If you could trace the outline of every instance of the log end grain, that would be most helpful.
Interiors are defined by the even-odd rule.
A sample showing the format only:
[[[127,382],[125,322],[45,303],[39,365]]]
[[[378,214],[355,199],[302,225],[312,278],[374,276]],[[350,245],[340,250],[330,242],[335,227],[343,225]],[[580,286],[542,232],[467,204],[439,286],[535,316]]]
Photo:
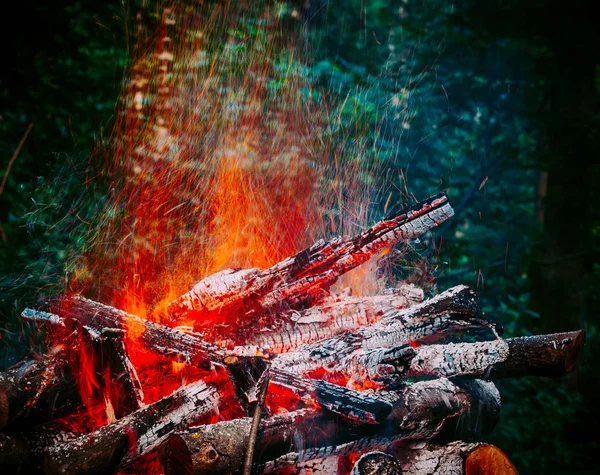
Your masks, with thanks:
[[[360,457],[349,474],[352,475],[401,475],[402,471],[401,464],[397,459],[390,455],[385,453],[376,451],[365,454]]]
[[[518,475],[517,470],[504,453],[496,447],[491,445],[482,445],[471,452],[467,457],[465,461],[465,475]]]

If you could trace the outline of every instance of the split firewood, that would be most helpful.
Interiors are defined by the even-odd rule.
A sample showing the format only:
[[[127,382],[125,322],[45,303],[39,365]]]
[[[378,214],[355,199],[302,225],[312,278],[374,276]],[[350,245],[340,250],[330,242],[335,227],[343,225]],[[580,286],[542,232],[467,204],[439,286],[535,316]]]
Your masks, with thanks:
[[[440,194],[381,221],[364,232],[352,238],[337,238],[327,243],[322,241],[266,270],[253,269],[235,270],[229,269],[210,276],[201,281],[190,291],[171,303],[168,310],[173,319],[185,317],[201,322],[213,322],[226,314],[230,320],[233,316],[241,318],[240,325],[248,324],[255,317],[266,313],[309,306],[319,300],[340,276],[363,263],[382,250],[401,240],[413,239],[444,221],[454,214],[445,194]]]
[[[411,475],[425,475],[429,474],[450,475],[518,475],[517,471],[506,455],[497,447],[484,443],[469,443],[459,441],[443,446],[437,446],[419,442],[401,448],[393,453],[400,462],[402,469],[402,474]]]
[[[303,410],[275,415],[261,422],[257,438],[257,450],[254,467],[261,473],[267,473],[309,460],[382,448],[401,440],[429,438],[437,434],[446,420],[462,412],[470,403],[468,395],[448,380],[440,379],[407,385],[403,392],[389,398],[394,400],[394,407],[384,425],[358,427],[321,410]],[[243,464],[244,450],[247,444],[250,430],[250,417],[193,428],[174,434],[163,448],[161,460],[167,474],[240,473]]]
[[[162,399],[138,410],[117,421],[102,427],[91,433],[45,448],[43,455],[43,466],[46,474],[65,474],[69,475],[114,472],[120,470],[159,446],[163,442],[178,428],[186,427],[215,410],[218,400],[218,390],[200,381],[183,387]]]
[[[78,296],[64,299],[55,306],[61,316],[51,317],[52,322],[61,321],[60,325],[65,328],[82,325],[99,333],[112,329],[132,328],[137,333],[148,350],[189,363],[208,368],[213,364],[223,366],[226,353],[220,348],[204,341],[196,335],[190,334],[139,318],[115,308]],[[271,384],[282,386],[292,390],[302,399],[354,420],[374,423],[386,417],[390,410],[389,405],[366,394],[323,381],[319,381],[301,377],[280,369],[273,368],[269,371]],[[28,309],[23,317],[36,321],[36,311]],[[49,320],[45,315],[41,321],[47,324]],[[50,312],[43,312],[46,316]]]
[[[259,350],[264,353],[273,354],[288,352],[297,349],[300,345],[329,338],[342,333],[358,330],[360,327],[378,322],[388,313],[396,309],[404,309],[419,303],[423,300],[423,291],[413,286],[404,285],[397,289],[384,295],[370,296],[347,296],[323,303],[311,308],[282,313],[270,326],[261,328],[259,332],[253,332],[242,339],[240,334],[237,338],[232,338],[226,335],[219,343],[241,354],[250,354],[254,351]]]
[[[350,475],[402,475],[403,473],[400,462],[395,457],[382,452],[376,451],[364,454],[359,458],[350,473]]]
[[[25,360],[4,372],[0,373],[0,430],[18,420],[22,421],[29,416],[34,417],[36,422],[43,421],[51,417],[60,417],[81,403],[76,386],[69,373],[64,371],[64,358],[60,350],[53,349],[51,355],[47,356],[42,360]]]

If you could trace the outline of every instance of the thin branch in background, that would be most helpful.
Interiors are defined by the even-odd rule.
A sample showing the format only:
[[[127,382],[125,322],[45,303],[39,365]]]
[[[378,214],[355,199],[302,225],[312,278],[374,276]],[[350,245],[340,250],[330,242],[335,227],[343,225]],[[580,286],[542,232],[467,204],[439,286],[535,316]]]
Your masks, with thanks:
[[[2,196],[8,177],[12,167],[22,148],[34,124],[35,123],[31,122],[26,130],[13,155],[10,160],[1,184],[0,185],[0,196]]]

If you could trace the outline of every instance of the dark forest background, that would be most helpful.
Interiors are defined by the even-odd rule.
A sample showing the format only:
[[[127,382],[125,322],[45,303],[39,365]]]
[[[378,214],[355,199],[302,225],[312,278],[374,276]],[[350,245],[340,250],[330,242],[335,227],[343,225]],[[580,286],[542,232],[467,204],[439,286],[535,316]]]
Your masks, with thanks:
[[[301,9],[306,32],[315,44],[307,71],[314,83],[348,100],[348,113],[373,126],[367,139],[377,151],[374,159],[384,161],[399,190],[406,187],[420,199],[444,189],[455,206],[456,216],[434,233],[439,252],[429,262],[439,290],[461,283],[473,286],[484,301],[486,313],[504,325],[508,336],[585,329],[589,337],[577,371],[562,380],[526,378],[499,383],[503,404],[501,421],[489,440],[503,449],[522,473],[596,473],[600,418],[595,396],[600,390],[600,316],[600,203],[598,199],[600,178],[600,42],[593,2],[523,1],[314,0],[279,3],[282,15]],[[77,223],[91,218],[106,192],[100,184],[90,184],[94,160],[110,132],[131,46],[127,25],[136,4],[116,1],[71,0],[52,2],[22,0],[0,19],[3,50],[0,91],[0,364],[6,367],[24,356],[26,338],[16,320],[20,309],[64,278],[64,263],[82,245]]]

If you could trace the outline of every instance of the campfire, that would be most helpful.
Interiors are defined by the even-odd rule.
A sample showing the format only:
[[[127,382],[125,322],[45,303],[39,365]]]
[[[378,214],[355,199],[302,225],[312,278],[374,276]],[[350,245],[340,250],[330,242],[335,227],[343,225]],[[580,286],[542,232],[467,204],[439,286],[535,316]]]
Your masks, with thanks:
[[[484,316],[475,292],[466,286],[457,286],[425,300],[423,290],[407,284],[374,296],[357,296],[331,290],[340,277],[398,242],[414,239],[451,217],[454,211],[443,193],[391,215],[355,237],[321,241],[267,269],[227,269],[207,277],[167,306],[168,318],[155,322],[79,295],[67,295],[27,309],[21,314],[47,341],[47,354],[31,354],[30,358],[0,374],[0,465],[26,474],[37,468],[48,474],[117,473],[199,474],[204,473],[353,473],[517,473],[501,450],[479,441],[493,429],[499,418],[501,403],[495,379],[528,375],[562,376],[573,368],[585,338],[584,331],[503,339],[501,327]]]

